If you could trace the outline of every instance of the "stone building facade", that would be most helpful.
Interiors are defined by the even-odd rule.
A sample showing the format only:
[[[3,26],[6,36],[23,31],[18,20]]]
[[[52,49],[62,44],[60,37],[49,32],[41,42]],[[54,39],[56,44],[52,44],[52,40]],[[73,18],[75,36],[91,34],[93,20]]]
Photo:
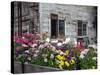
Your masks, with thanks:
[[[97,7],[95,6],[89,6],[73,5],[62,4],[46,3],[36,3],[22,2],[22,19],[23,23],[22,21],[22,30],[26,30],[30,32],[35,31],[39,32],[40,34],[44,34],[42,33],[48,32],[48,33],[51,39],[52,38],[56,38],[60,36],[58,35],[63,35],[64,37],[79,38],[81,39],[85,37],[88,37],[90,41],[94,38],[97,37]],[[15,28],[15,31],[18,32],[18,20],[17,22],[18,18],[18,12],[17,8],[18,8],[16,1],[15,3],[15,7],[16,5],[14,12],[15,10],[15,20],[14,24]],[[17,19],[16,17],[17,15]]]
[[[59,35],[60,33],[64,33],[62,34],[66,37],[73,37],[80,38],[87,37],[91,39],[92,38],[96,37],[96,28],[94,28],[94,24],[96,27],[96,22],[95,24],[97,15],[96,7],[92,6],[86,6],[74,5],[70,5],[56,4],[44,3],[40,3],[39,9],[40,15],[40,25],[41,23],[40,29],[41,33],[46,32],[48,32],[50,36],[55,36],[55,37]],[[55,18],[56,16],[56,18],[54,21],[52,17],[54,15]],[[52,26],[54,25],[56,24],[56,26]],[[51,32],[53,31],[56,33]],[[53,22],[54,24],[51,23]]]

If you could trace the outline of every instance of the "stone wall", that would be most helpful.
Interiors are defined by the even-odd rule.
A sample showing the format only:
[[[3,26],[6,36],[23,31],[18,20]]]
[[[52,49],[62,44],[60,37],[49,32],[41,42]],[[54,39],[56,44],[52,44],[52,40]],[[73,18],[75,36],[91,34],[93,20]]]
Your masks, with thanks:
[[[93,9],[96,7],[92,6],[88,6],[72,5],[59,4],[45,3],[40,3],[39,9],[40,15],[40,27],[41,33],[48,32],[49,32],[49,35],[51,35],[51,20],[50,15],[51,13],[58,14],[58,19],[66,20],[65,21],[65,36],[68,37],[77,37],[77,20],[81,20],[85,22],[87,22],[87,35],[85,35],[91,38],[95,36],[95,32],[93,28],[93,24],[94,18],[96,14],[96,11]]]
[[[59,71],[63,71],[63,70],[56,68],[49,67],[36,65],[34,64],[24,64],[24,68],[22,72],[22,67],[21,63],[17,62],[15,62],[14,65],[14,72],[15,74],[19,74],[24,72],[25,73],[30,73],[43,72],[48,72]]]
[[[62,4],[46,3],[42,3],[26,2],[22,2],[22,30],[26,30],[30,32],[32,31],[36,31],[42,33],[40,34],[47,32],[49,33],[49,36],[51,36],[51,16],[50,16],[53,12],[53,14],[57,14],[58,15],[58,19],[60,20],[64,20],[65,24],[65,37],[78,37],[78,33],[77,26],[78,20],[83,20],[81,21],[87,22],[87,34],[86,36],[90,38],[94,38],[96,35],[96,30],[93,26],[94,21],[96,16],[97,16],[96,12],[98,11],[96,9],[95,11],[95,6],[88,6],[72,5]],[[15,2],[14,11],[14,28],[15,32],[18,32],[18,8],[17,3],[19,2]]]

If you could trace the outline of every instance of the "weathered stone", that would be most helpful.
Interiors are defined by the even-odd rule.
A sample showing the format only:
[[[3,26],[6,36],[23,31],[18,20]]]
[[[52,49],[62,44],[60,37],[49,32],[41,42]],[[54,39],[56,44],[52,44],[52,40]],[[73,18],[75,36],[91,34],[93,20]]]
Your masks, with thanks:
[[[41,66],[33,64],[24,64],[24,73],[30,73],[41,72],[45,72],[58,71],[63,71],[61,69],[49,67]],[[14,65],[14,73],[22,73],[22,67],[21,63],[17,62],[15,62]]]

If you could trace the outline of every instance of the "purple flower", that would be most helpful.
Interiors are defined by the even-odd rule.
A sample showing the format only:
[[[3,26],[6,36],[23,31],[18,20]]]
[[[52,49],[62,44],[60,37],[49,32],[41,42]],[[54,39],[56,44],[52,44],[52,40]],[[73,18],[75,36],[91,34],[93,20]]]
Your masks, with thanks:
[[[58,47],[56,47],[56,50],[60,50],[60,48]]]
[[[72,49],[69,49],[69,54],[68,54],[71,58],[73,55]]]
[[[72,51],[71,47],[69,50],[69,53],[73,52]]]
[[[70,56],[66,56],[66,60],[70,61],[71,59],[71,57]]]

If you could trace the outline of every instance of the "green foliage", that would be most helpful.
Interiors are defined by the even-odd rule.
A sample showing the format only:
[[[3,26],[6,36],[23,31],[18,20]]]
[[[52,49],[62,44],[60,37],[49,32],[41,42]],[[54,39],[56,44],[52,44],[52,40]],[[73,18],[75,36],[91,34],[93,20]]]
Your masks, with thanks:
[[[23,62],[24,62],[24,55],[18,55],[20,56],[16,57],[16,61]]]
[[[90,48],[86,56],[82,59],[80,59],[80,62],[78,64],[81,70],[82,69],[96,69],[97,67],[97,59],[95,60],[93,60],[93,57],[95,57],[95,54],[92,48]]]

